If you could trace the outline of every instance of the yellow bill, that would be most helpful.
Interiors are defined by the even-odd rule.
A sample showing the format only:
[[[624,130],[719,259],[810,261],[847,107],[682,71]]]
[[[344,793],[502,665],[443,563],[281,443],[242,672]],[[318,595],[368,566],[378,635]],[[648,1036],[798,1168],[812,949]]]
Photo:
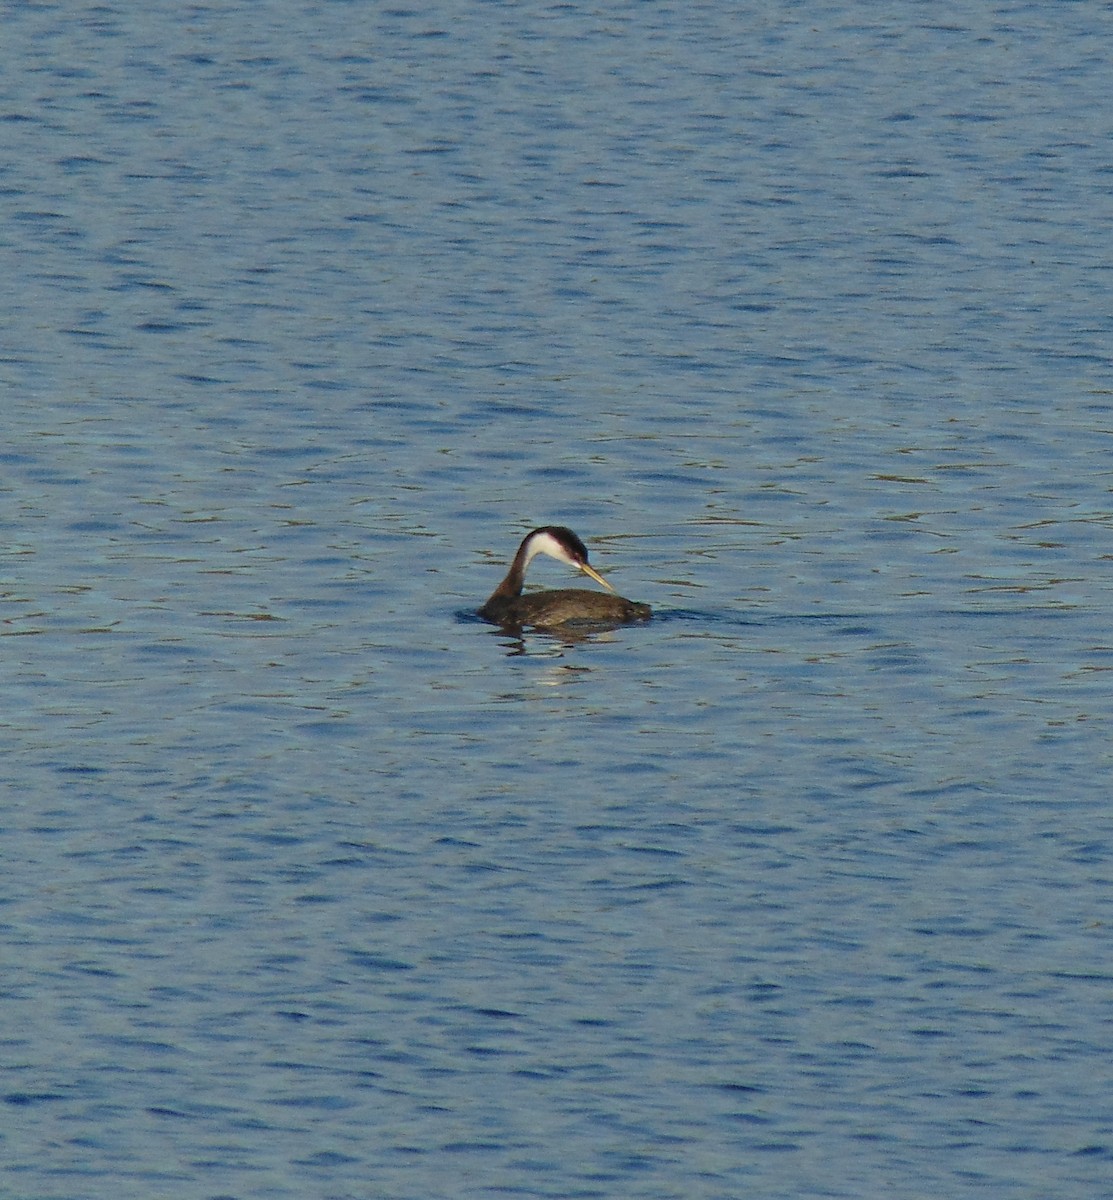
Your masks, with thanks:
[[[611,592],[616,592],[612,585],[589,565],[586,563],[581,563],[578,568],[595,581]]]

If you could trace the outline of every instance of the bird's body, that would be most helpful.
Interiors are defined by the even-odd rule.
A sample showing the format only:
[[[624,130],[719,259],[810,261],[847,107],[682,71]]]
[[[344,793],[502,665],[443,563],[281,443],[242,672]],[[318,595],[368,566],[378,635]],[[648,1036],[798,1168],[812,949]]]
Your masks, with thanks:
[[[528,625],[545,628],[572,623],[588,623],[611,624],[648,619],[651,614],[647,605],[630,601],[620,596],[583,589],[555,589],[523,595],[513,599],[491,598],[480,611],[480,615],[499,624],[522,626]]]
[[[650,619],[651,611],[648,605],[631,601],[613,593],[611,586],[588,564],[588,553],[582,541],[567,527],[549,526],[534,530],[523,540],[505,578],[479,611],[480,616],[491,622],[512,627],[532,626],[547,628],[571,624],[613,625]],[[537,554],[544,554],[581,570],[610,591],[602,592],[579,589],[556,589],[522,595],[525,572],[530,562]]]

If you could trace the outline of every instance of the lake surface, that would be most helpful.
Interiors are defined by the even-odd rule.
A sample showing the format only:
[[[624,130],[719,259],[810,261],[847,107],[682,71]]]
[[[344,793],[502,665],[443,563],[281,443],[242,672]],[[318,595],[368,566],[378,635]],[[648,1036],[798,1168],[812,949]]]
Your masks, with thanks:
[[[1113,108],[1107,66],[1113,10],[1081,3],[842,3],[596,5],[7,5],[0,84],[1,692],[0,1191],[23,1200],[846,1197],[1094,1200],[1113,1179],[1113,810],[1113,387]],[[570,524],[620,592],[655,606],[652,623],[576,641],[534,632],[515,638],[474,618],[526,530]],[[567,587],[571,573],[542,559],[530,579]]]

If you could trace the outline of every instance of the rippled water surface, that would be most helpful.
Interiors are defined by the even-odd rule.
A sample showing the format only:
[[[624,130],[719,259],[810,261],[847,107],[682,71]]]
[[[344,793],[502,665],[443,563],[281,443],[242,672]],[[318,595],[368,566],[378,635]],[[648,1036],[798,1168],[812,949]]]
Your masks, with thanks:
[[[0,771],[2,802],[0,1192],[27,1200],[361,1197],[937,1197],[1093,1200],[1113,1173],[1113,971],[1110,967],[1113,392],[1111,12],[1097,4],[885,4],[384,5],[7,5],[0,93],[0,521]],[[652,623],[578,640],[505,633],[474,618],[525,530],[570,524],[620,592],[655,606]],[[530,578],[566,587],[568,571],[539,560]]]

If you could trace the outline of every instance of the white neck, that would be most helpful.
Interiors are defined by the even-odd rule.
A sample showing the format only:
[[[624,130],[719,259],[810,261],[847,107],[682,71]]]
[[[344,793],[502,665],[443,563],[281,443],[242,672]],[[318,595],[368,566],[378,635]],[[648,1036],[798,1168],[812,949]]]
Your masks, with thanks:
[[[537,554],[544,554],[570,566],[579,567],[578,562],[574,559],[560,542],[547,532],[542,532],[531,538],[527,546],[524,567],[528,565]]]

